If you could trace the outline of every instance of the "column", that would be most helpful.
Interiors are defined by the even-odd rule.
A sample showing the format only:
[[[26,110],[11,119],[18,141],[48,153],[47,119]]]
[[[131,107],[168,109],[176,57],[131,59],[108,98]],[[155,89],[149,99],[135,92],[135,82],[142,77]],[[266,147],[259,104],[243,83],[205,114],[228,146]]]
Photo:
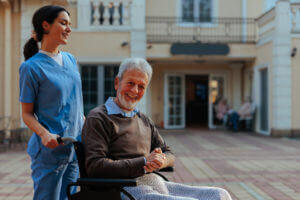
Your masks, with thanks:
[[[289,22],[291,21],[290,4],[288,0],[279,0],[276,5],[275,12],[275,27],[273,43],[272,60],[273,65],[271,70],[272,80],[272,87],[271,85],[272,93],[272,113],[271,134],[275,136],[284,135],[289,135],[291,131],[291,59],[290,55],[291,47],[291,26]]]
[[[91,21],[91,1],[85,0],[78,0],[77,4],[77,8],[78,16],[77,14],[78,20],[77,18],[78,24],[77,30],[78,29],[80,31],[87,31],[89,29]]]
[[[242,81],[242,77],[241,79],[242,73],[241,73],[243,65],[243,64],[233,64],[230,66],[232,69],[232,75],[233,93],[233,106],[232,104],[233,109],[237,111],[240,108],[241,104],[241,98]]]
[[[146,58],[146,40],[145,19],[146,10],[145,5],[145,0],[133,0],[132,2],[130,16],[131,25],[132,29],[131,34],[131,40],[130,44],[131,52],[131,57],[135,57]],[[150,93],[150,88],[148,88],[148,89],[142,100],[139,102],[138,107],[140,111],[149,116],[151,116],[150,110],[151,106],[150,99],[151,94]]]
[[[146,56],[146,40],[145,19],[146,10],[145,5],[145,0],[133,0],[132,3],[130,20],[132,29],[131,34],[131,56],[134,57],[140,57],[145,58]]]
[[[7,117],[11,117],[11,105],[12,107],[11,98],[11,72],[12,68],[11,57],[11,47],[12,43],[11,32],[11,16],[12,18],[11,11],[11,6],[9,2],[4,2],[5,7],[4,12],[4,50],[5,48],[4,55],[4,92],[3,96],[4,100],[4,116]],[[7,143],[10,136],[10,132],[6,130],[5,136],[5,140]],[[5,118],[5,124],[9,123],[10,118]]]

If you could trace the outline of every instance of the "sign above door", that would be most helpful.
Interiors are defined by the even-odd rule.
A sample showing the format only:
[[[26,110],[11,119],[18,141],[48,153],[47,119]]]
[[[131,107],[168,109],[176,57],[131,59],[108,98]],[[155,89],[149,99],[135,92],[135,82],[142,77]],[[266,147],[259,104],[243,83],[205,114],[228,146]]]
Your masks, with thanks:
[[[172,55],[227,55],[230,51],[230,49],[228,45],[226,44],[215,44],[201,43],[197,42],[199,43],[173,43],[171,46],[170,51]]]

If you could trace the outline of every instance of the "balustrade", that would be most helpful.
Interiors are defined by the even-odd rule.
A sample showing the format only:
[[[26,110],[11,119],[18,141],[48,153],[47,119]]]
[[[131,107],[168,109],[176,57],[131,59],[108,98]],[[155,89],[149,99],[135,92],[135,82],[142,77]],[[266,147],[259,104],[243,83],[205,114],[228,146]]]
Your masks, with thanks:
[[[116,26],[114,27],[126,26],[130,25],[130,6],[131,2],[128,0],[91,0],[91,10],[91,14],[90,25],[93,26]]]

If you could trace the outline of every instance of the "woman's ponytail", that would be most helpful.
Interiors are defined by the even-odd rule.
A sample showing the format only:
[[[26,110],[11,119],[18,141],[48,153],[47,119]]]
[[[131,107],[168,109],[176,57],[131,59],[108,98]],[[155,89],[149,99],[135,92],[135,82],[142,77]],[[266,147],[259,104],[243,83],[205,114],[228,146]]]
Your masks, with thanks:
[[[25,59],[25,61],[29,59],[31,57],[37,53],[38,53],[39,50],[38,43],[34,38],[30,38],[24,46],[23,54]]]

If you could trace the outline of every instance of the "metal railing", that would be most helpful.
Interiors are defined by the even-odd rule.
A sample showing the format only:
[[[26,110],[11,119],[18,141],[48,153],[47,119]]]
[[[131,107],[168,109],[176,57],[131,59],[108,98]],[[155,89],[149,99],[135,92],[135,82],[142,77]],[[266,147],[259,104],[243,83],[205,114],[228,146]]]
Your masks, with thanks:
[[[152,43],[159,43],[192,42],[215,43],[255,43],[257,40],[257,24],[255,18],[210,18],[206,20],[202,20],[200,21],[196,19],[191,20],[174,17],[146,17],[146,22],[147,42]]]

